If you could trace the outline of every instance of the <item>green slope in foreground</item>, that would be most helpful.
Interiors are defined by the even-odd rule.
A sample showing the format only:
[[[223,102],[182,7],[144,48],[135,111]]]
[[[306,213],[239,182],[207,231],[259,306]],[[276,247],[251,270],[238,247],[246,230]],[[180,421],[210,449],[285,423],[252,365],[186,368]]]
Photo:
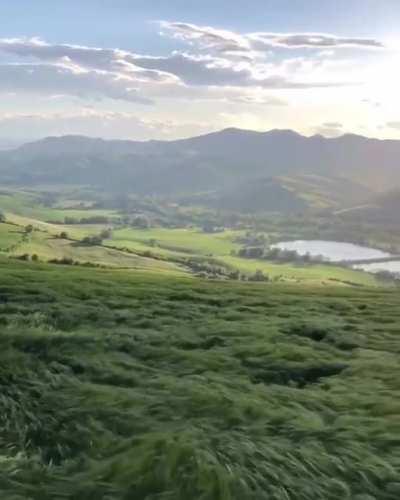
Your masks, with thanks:
[[[400,495],[400,328],[400,294],[392,290],[212,282],[146,273],[88,269],[17,262],[4,259],[0,261],[0,385],[0,498],[16,500],[133,500],[344,500],[397,500]]]

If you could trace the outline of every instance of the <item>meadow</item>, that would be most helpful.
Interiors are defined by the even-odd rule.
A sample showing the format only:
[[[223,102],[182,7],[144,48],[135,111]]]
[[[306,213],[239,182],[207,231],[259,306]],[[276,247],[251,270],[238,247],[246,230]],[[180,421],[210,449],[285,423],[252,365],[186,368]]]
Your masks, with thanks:
[[[3,190],[0,194],[0,211],[5,214],[7,224],[0,224],[0,252],[12,257],[33,256],[44,262],[67,259],[79,264],[91,264],[105,267],[129,269],[143,269],[192,275],[199,272],[208,277],[226,277],[237,275],[247,279],[259,271],[269,279],[293,283],[306,284],[373,286],[379,284],[372,274],[332,265],[291,263],[280,264],[266,260],[242,258],[237,254],[242,245],[238,240],[249,231],[255,231],[259,224],[256,220],[244,219],[243,227],[220,227],[217,231],[206,232],[200,223],[210,218],[210,214],[199,213],[195,208],[185,210],[178,208],[175,215],[168,212],[167,219],[170,223],[170,228],[156,223],[146,228],[139,228],[123,221],[129,217],[127,213],[94,208],[89,200],[74,200],[69,192],[53,193],[52,203],[43,204],[47,194],[21,190],[14,193]],[[299,221],[289,221],[271,217],[266,227],[261,224],[258,233],[275,242],[280,238],[294,238],[302,225]],[[110,236],[97,244],[89,246],[79,244],[85,237],[97,235],[105,230],[110,230]],[[90,220],[96,217],[105,217],[105,223],[78,223],[81,219]],[[30,226],[34,229],[31,234],[24,235],[25,228]],[[177,223],[183,212],[187,222]],[[66,232],[67,238],[61,239],[57,236]],[[197,223],[190,224],[190,213]],[[71,219],[75,220],[74,224],[66,223]]]
[[[19,192],[12,191],[0,191],[0,207],[3,211],[51,223],[64,222],[65,217],[78,218],[83,218],[89,216],[105,216],[112,217],[115,215],[113,211],[109,210],[86,209],[68,208],[47,206],[43,203],[39,194],[34,192],[18,191]]]
[[[372,286],[377,284],[373,275],[337,266],[312,264],[313,265],[280,264],[258,259],[249,259],[241,258],[235,255],[240,247],[237,239],[244,234],[244,231],[227,230],[211,234],[204,233],[198,228],[180,228],[176,229],[156,228],[145,229],[126,228],[114,231],[111,239],[105,241],[105,245],[141,253],[146,251],[166,259],[180,259],[192,255],[213,258],[223,266],[239,271],[245,275],[253,275],[258,269],[272,279],[280,279],[291,282],[328,284],[333,283],[353,284],[361,286]]]
[[[264,500],[398,500],[400,493],[400,425],[399,417],[400,375],[400,295],[395,289],[307,286],[283,284],[210,281],[153,272],[58,266],[0,258],[0,385],[0,498],[16,500],[129,500]]]

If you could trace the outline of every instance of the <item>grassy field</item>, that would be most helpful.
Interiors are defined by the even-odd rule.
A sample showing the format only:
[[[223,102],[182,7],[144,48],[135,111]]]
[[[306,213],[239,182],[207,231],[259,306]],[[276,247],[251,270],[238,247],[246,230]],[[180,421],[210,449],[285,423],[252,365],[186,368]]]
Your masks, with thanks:
[[[9,255],[18,256],[25,254],[32,255],[36,254],[40,260],[49,261],[55,259],[59,259],[68,258],[80,263],[89,263],[102,266],[132,269],[141,269],[146,270],[151,268],[154,271],[170,272],[174,273],[178,272],[182,273],[183,269],[171,262],[152,259],[98,245],[94,246],[85,245],[80,242],[57,238],[45,232],[35,231],[11,251]]]
[[[0,224],[0,250],[11,256],[37,255],[40,260],[47,261],[54,259],[70,258],[78,262],[90,262],[97,265],[136,269],[152,267],[156,270],[176,272],[190,272],[185,263],[188,259],[195,258],[217,263],[228,270],[237,270],[246,275],[250,275],[260,270],[271,278],[286,281],[314,284],[318,283],[329,284],[338,282],[366,286],[376,285],[376,280],[372,274],[334,266],[322,265],[314,265],[278,264],[262,260],[240,258],[231,255],[232,251],[236,251],[240,246],[235,240],[242,233],[238,231],[228,231],[212,234],[204,233],[198,229],[166,229],[160,228],[146,230],[128,229],[119,229],[112,231],[112,238],[104,241],[102,245],[89,246],[78,243],[86,236],[97,234],[107,226],[97,225],[59,225],[8,213],[7,218],[12,224]],[[30,224],[36,229],[29,235],[24,237],[24,228]],[[69,240],[55,238],[62,232],[67,232]]]
[[[128,228],[116,231],[114,231],[111,243],[118,244],[119,241],[127,241],[143,243],[148,243],[152,241],[159,247],[163,249],[181,252],[218,256],[227,255],[233,250],[236,250],[241,246],[234,242],[234,238],[240,233],[232,231],[226,231],[211,234],[202,232],[200,229],[175,229],[155,228],[141,230]]]
[[[212,234],[205,233],[198,229],[148,229],[140,230],[128,228],[113,232],[112,239],[107,240],[106,244],[121,248],[127,248],[133,251],[142,252],[146,250],[162,256],[166,258],[183,257],[188,254],[205,256],[209,255],[215,257],[222,263],[245,274],[253,274],[259,269],[272,278],[279,278],[290,281],[328,284],[334,282],[351,283],[364,286],[371,286],[377,283],[373,275],[337,266],[319,265],[313,265],[279,264],[262,260],[240,258],[230,255],[241,247],[235,240],[244,233],[240,231],[228,231]]]
[[[175,228],[152,227],[148,229],[136,229],[132,227],[122,227],[111,220],[117,215],[113,211],[96,210],[89,208],[80,210],[46,207],[41,203],[41,194],[22,191],[14,193],[3,191],[0,194],[0,211],[4,212],[7,220],[10,224],[0,224],[0,251],[12,256],[36,255],[43,261],[66,258],[79,262],[90,262],[96,265],[136,269],[152,267],[156,270],[176,272],[193,272],[193,266],[187,264],[190,259],[197,259],[205,269],[217,266],[227,275],[231,272],[237,270],[245,276],[261,271],[273,279],[311,284],[320,283],[328,284],[337,283],[367,286],[377,284],[374,276],[360,271],[325,265],[305,265],[287,264],[281,265],[263,260],[251,260],[234,256],[242,245],[236,239],[244,234],[244,230],[229,230],[213,233],[207,233],[197,227]],[[56,221],[64,221],[66,217],[86,218],[98,215],[106,215],[111,217],[110,224],[61,224]],[[112,237],[101,244],[91,247],[80,245],[79,241],[88,236],[98,235],[102,230],[112,227]],[[31,225],[35,229],[29,237],[23,237],[24,228]],[[61,240],[54,237],[65,231],[69,240]],[[295,231],[294,226],[283,226],[288,233]],[[277,238],[278,234],[272,231],[265,236]],[[66,200],[66,205],[70,206],[72,200]],[[62,196],[57,206],[62,207]]]
[[[376,279],[372,274],[364,273],[350,269],[331,265],[320,265],[316,264],[308,265],[284,264],[269,262],[264,260],[250,259],[245,259],[229,256],[225,256],[223,260],[228,264],[238,269],[242,272],[251,274],[257,270],[261,270],[266,274],[272,278],[282,277],[286,280],[303,283],[328,284],[334,282],[351,283],[362,286],[371,286],[376,285]]]
[[[3,191],[0,195],[0,209],[4,212],[18,215],[47,222],[63,222],[66,216],[79,219],[91,216],[103,216],[112,217],[116,214],[110,210],[80,209],[63,209],[44,206],[40,201],[40,197],[37,193],[19,192],[10,192],[10,195]]]
[[[22,237],[22,233],[21,228],[15,226],[11,224],[0,223],[0,252],[9,252],[13,248],[20,242]]]
[[[0,497],[9,500],[351,500],[398,500],[400,493],[400,336],[400,294],[392,289],[213,282],[156,273],[90,269],[20,262],[0,257],[0,388]]]

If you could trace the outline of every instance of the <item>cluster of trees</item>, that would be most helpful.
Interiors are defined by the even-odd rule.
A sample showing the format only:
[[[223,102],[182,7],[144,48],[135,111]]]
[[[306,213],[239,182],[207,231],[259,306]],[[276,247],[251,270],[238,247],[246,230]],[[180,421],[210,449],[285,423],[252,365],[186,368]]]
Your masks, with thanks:
[[[31,255],[27,253],[14,257],[18,259],[18,260],[27,261],[37,262],[39,261],[39,257],[37,254],[33,254]]]
[[[263,257],[268,260],[274,260],[282,262],[288,262],[311,263],[320,263],[326,261],[322,255],[311,256],[309,253],[304,254],[300,254],[294,250],[290,250],[280,249],[275,247],[273,248],[268,248]]]
[[[147,229],[151,227],[151,223],[149,218],[145,215],[141,214],[143,215],[134,215],[136,216],[124,215],[122,216],[118,219],[114,221],[116,223],[123,226],[131,226],[132,228],[141,229]]]
[[[204,221],[202,225],[202,231],[205,233],[213,234],[223,232],[224,230],[224,228],[215,224],[214,222],[210,221]]]
[[[247,231],[244,235],[239,237],[236,241],[241,244],[247,247],[263,247],[263,248],[267,245],[268,241],[266,236],[263,234],[255,233],[251,231]]]
[[[256,259],[261,259],[265,256],[265,251],[264,247],[242,247],[242,248],[238,250],[238,256],[243,258]]]
[[[103,229],[99,234],[95,235],[93,235],[85,236],[81,241],[82,244],[90,246],[102,245],[103,241],[112,237],[112,230],[110,229]]]
[[[79,219],[79,218],[72,217],[68,216],[64,218],[64,224],[68,225],[81,224],[108,224],[109,222],[109,218],[105,216],[97,215],[93,215],[95,216],[84,217]]]
[[[386,270],[381,270],[377,272],[376,271],[375,275],[380,281],[389,282],[400,282],[400,273],[391,272]]]
[[[195,259],[186,259],[185,263],[196,275],[202,278],[215,279],[225,279],[229,278],[229,273],[225,267],[210,263],[202,261],[201,262]]]
[[[106,268],[106,266],[88,261],[83,262],[79,261],[77,261],[69,257],[63,257],[61,258],[57,258],[51,259],[47,261],[48,263],[62,265],[79,266],[97,268]]]
[[[323,256],[311,256],[309,253],[302,255],[293,250],[287,250],[274,247],[266,248],[262,246],[256,246],[254,247],[242,247],[238,252],[238,256],[251,259],[261,259],[275,261],[282,263],[290,262],[299,263],[317,263],[326,262]]]
[[[262,282],[266,282],[270,280],[268,275],[265,275],[262,270],[256,270],[255,273],[247,277],[248,282],[249,281]]]
[[[142,229],[148,229],[150,226],[150,222],[148,218],[146,216],[142,215],[138,215],[131,219],[130,221],[130,225],[135,228]]]
[[[202,262],[192,259],[188,259],[185,264],[199,277],[207,279],[225,279],[236,281],[243,281],[266,282],[271,281],[268,275],[264,274],[262,270],[257,270],[252,274],[243,274],[238,270],[230,270],[222,266],[206,262]]]
[[[34,227],[32,224],[30,224],[24,227],[24,231],[22,235],[23,242],[24,241],[28,241],[29,238],[33,232],[35,228]]]

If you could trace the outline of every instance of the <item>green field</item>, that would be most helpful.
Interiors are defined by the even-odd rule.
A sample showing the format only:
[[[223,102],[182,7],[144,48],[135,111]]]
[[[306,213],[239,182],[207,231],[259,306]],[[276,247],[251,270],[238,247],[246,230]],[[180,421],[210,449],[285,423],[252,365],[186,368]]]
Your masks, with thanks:
[[[27,263],[0,258],[0,385],[0,498],[16,500],[157,500],[398,500],[400,493],[400,405],[400,294],[392,289],[255,284],[197,280],[162,274]]]
[[[176,229],[154,228],[141,230],[131,228],[114,231],[111,243],[117,243],[120,241],[127,241],[144,243],[148,243],[153,240],[156,245],[163,249],[189,253],[195,253],[205,255],[221,256],[229,254],[232,250],[236,250],[240,247],[232,240],[240,233],[232,231],[225,231],[213,234],[204,233],[199,229],[195,228],[191,229]]]
[[[178,272],[182,274],[183,270],[171,262],[152,259],[129,253],[124,252],[101,246],[92,246],[84,245],[79,242],[57,238],[45,232],[34,231],[26,240],[19,244],[10,254],[12,256],[18,256],[26,254],[31,255],[37,255],[40,260],[49,261],[55,259],[69,258],[79,263],[89,263],[102,266],[132,269],[151,269],[155,271],[169,271],[173,273]]]
[[[371,286],[376,285],[376,279],[372,274],[332,265],[322,265],[314,264],[306,265],[284,264],[275,263],[263,260],[249,259],[244,259],[236,257],[225,256],[223,261],[245,273],[254,273],[257,269],[261,270],[269,276],[273,278],[282,277],[286,280],[303,283],[328,284],[332,282],[352,283],[357,285],[366,286]]]
[[[7,252],[12,251],[13,248],[18,245],[21,240],[22,234],[21,228],[13,225],[9,224],[0,223],[0,252]]]
[[[91,216],[107,216],[112,217],[116,214],[110,210],[80,209],[63,209],[44,206],[40,201],[40,196],[36,193],[31,193],[30,192],[11,192],[8,194],[5,192],[0,193],[0,210],[6,213],[16,214],[22,216],[47,222],[63,222],[66,216],[79,219]]]
[[[147,229],[138,229],[121,223],[122,214],[107,210],[92,209],[91,203],[68,198],[66,193],[54,197],[58,201],[51,207],[44,206],[42,199],[44,195],[38,192],[18,191],[14,193],[3,190],[0,194],[0,210],[5,214],[8,224],[0,224],[0,251],[14,257],[35,255],[42,261],[70,259],[77,263],[91,263],[95,265],[133,269],[141,268],[192,274],[200,269],[189,262],[193,259],[201,263],[202,273],[214,278],[228,277],[231,272],[238,271],[246,278],[260,270],[271,279],[292,282],[314,284],[334,284],[339,282],[343,284],[367,286],[376,285],[376,280],[373,275],[340,267],[321,265],[278,264],[264,260],[252,260],[238,257],[237,253],[242,245],[237,240],[247,232],[243,229],[227,229],[211,233],[205,232],[199,227],[189,225],[185,227],[171,228],[155,226]],[[272,217],[270,230],[262,233],[268,238],[278,239],[281,231],[295,234],[297,225],[277,224]],[[67,225],[62,223],[67,217],[90,218],[97,216],[109,216],[109,224],[73,224]],[[84,237],[98,235],[103,229],[112,229],[111,237],[92,247],[78,244]],[[23,237],[26,226],[32,226],[35,230],[27,237]],[[62,233],[67,233],[67,240],[54,238]],[[80,205],[88,207],[80,210],[69,208]],[[215,275],[215,268],[220,269]]]
[[[216,257],[222,264],[246,274],[251,274],[260,270],[272,278],[279,278],[290,281],[328,284],[332,282],[353,283],[357,285],[370,286],[376,284],[375,276],[369,274],[337,266],[325,265],[308,265],[280,264],[261,260],[240,258],[230,255],[241,247],[235,240],[242,235],[243,231],[228,231],[212,234],[205,233],[198,229],[148,229],[140,230],[131,228],[114,231],[112,238],[105,243],[114,247],[129,249],[133,251],[142,252],[146,250],[166,258],[183,257],[187,254]]]
[[[231,255],[241,247],[236,241],[237,237],[243,235],[241,231],[227,231],[211,234],[205,233],[198,229],[174,229],[156,228],[139,230],[130,228],[112,230],[112,238],[104,241],[101,245],[91,246],[83,245],[79,243],[85,236],[97,234],[108,226],[96,225],[71,225],[55,224],[15,214],[7,214],[7,220],[13,224],[0,224],[0,248],[10,256],[37,255],[42,262],[54,259],[70,258],[79,263],[90,262],[96,265],[138,269],[142,268],[178,272],[191,272],[186,262],[193,258],[199,259],[213,266],[218,265],[227,270],[238,270],[245,275],[250,275],[259,270],[271,278],[290,282],[331,284],[338,282],[366,286],[376,285],[375,277],[367,273],[330,265],[311,265],[279,264],[261,260],[240,258]],[[24,228],[31,224],[35,229],[30,235],[24,238]],[[62,232],[67,232],[68,240],[56,238]]]

